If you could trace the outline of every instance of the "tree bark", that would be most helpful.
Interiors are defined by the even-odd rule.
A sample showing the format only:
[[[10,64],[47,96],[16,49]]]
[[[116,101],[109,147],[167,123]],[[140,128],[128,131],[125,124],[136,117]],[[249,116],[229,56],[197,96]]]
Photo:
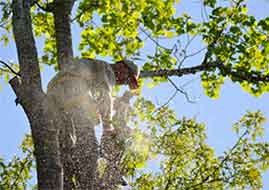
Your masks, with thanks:
[[[17,53],[20,66],[20,72],[22,83],[27,89],[27,90],[31,90],[32,87],[37,90],[41,91],[41,81],[37,52],[33,35],[32,27],[32,23],[30,13],[30,0],[14,0],[12,6],[12,14],[13,12],[12,21],[13,31],[17,48]]]
[[[37,167],[38,187],[39,190],[63,190],[62,175],[62,167],[60,161],[58,137],[58,126],[63,124],[57,111],[51,105],[50,101],[43,92],[41,86],[41,80],[37,52],[33,35],[31,18],[30,13],[31,0],[13,0],[12,7],[12,11],[13,15],[12,20],[13,32],[17,48],[18,57],[20,68],[20,74],[21,78],[16,77],[9,81],[11,85],[30,122],[35,151],[34,153],[36,158]]]
[[[38,188],[40,190],[55,190],[53,189],[62,190],[63,188],[63,172],[60,160],[59,144],[58,139],[58,128],[63,125],[60,114],[51,103],[44,93],[40,93],[34,92],[31,97],[25,89],[24,91],[24,86],[21,85],[18,78],[16,77],[9,81],[11,85],[16,94],[19,99],[22,106],[29,120],[35,149],[34,153],[36,160],[37,166]]]
[[[95,134],[95,127],[91,121],[89,120],[88,113],[86,113],[79,107],[75,107],[71,109],[66,114],[67,118],[66,121],[65,126],[62,127],[63,133],[62,140],[60,140],[61,144],[61,152],[62,162],[64,166],[64,189],[69,190],[73,189],[80,190],[95,190],[95,178],[97,163],[98,155],[98,145],[97,140]]]
[[[72,61],[73,57],[72,39],[70,38],[72,37],[71,32],[71,22],[70,20],[71,12],[74,2],[74,0],[55,0],[53,4],[53,10],[54,20],[54,24],[56,36],[57,57],[58,63],[60,70],[64,69],[64,65],[68,64]]]

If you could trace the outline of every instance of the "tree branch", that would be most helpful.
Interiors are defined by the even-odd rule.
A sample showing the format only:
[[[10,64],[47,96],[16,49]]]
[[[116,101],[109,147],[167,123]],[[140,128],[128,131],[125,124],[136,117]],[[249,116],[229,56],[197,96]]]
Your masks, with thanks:
[[[0,63],[4,65],[7,69],[7,70],[2,69],[0,68],[2,71],[6,72],[10,72],[14,74],[16,76],[21,76],[19,72],[17,72],[9,65],[5,62],[1,60],[0,59]]]
[[[66,1],[55,0],[54,3],[54,7],[53,11],[54,17],[54,24],[56,35],[56,36],[57,58],[60,70],[61,68],[62,70],[65,64],[69,64],[73,57],[72,41],[71,36],[71,22],[70,18],[71,12],[74,2],[74,0],[64,0]]]
[[[12,21],[13,31],[17,48],[17,51],[20,68],[20,72],[22,80],[22,84],[28,89],[33,90],[42,90],[41,85],[41,79],[39,67],[38,62],[38,57],[34,39],[33,35],[32,26],[31,16],[30,14],[31,0],[13,0],[12,7],[12,14],[13,12]]]
[[[166,77],[176,76],[180,77],[185,75],[194,74],[205,71],[211,71],[215,69],[219,69],[220,70],[222,75],[225,76],[229,76],[232,80],[237,81],[244,81],[252,83],[257,83],[262,82],[266,83],[269,82],[269,75],[262,75],[261,73],[254,71],[249,71],[251,72],[245,71],[240,71],[232,69],[232,68],[217,61],[210,63],[205,62],[207,61],[203,61],[203,63],[199,65],[191,67],[182,68],[169,70],[168,69],[160,70],[145,71],[141,71],[140,76],[140,78],[146,78],[163,77],[168,78]]]
[[[186,188],[186,190],[193,189],[206,183],[210,183],[215,180],[214,178],[210,180],[209,181],[210,177],[214,176],[214,175],[223,165],[230,157],[235,149],[237,148],[239,144],[242,140],[249,132],[247,129],[239,138],[237,141],[229,151],[225,157],[223,158],[218,166],[219,167],[216,167],[212,173],[212,174],[207,175],[207,177],[205,178],[200,182],[196,184],[194,184]]]
[[[201,65],[185,68],[175,69],[170,70],[166,69],[162,70],[142,71],[141,70],[140,77],[141,78],[146,78],[161,77],[165,77],[176,76],[180,77],[184,75],[192,74],[196,74],[198,72],[205,71],[214,68],[216,68],[216,65],[214,64],[209,65],[205,64],[201,64]]]
[[[38,1],[39,0],[35,0],[34,3],[35,5],[36,3],[37,7],[45,12],[52,12],[53,10],[53,4],[51,3],[47,3],[46,6],[42,6]]]
[[[168,99],[166,102],[157,108],[152,112],[152,116],[154,114],[166,106],[175,98],[178,93],[178,90],[176,90]]]
[[[21,167],[18,173],[16,173],[16,176],[13,182],[10,186],[10,189],[15,189],[15,188],[18,184],[19,179],[22,178],[23,180],[22,175],[23,169],[24,171],[29,163],[30,165],[33,161],[32,155],[30,154],[29,156],[28,154],[23,162],[22,160]]]
[[[269,75],[263,75],[258,72],[254,71],[247,71],[241,70],[243,71],[235,70],[234,70],[230,67],[226,66],[222,64],[218,64],[217,68],[222,72],[222,75],[229,75],[231,77],[236,81],[245,81],[253,83],[265,82],[263,83],[269,82]]]
[[[185,97],[189,103],[195,103],[195,101],[191,100],[187,92],[186,92],[182,89],[177,86],[170,78],[167,78],[169,82],[173,85],[176,90],[185,96]]]

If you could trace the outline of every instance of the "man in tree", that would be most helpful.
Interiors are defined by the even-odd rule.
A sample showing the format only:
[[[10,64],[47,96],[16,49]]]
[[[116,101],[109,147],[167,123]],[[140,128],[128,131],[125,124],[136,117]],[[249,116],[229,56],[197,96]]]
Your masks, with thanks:
[[[73,186],[82,189],[91,189],[90,184],[86,187],[84,182],[88,179],[93,179],[95,174],[91,172],[93,168],[89,168],[97,165],[89,164],[96,161],[97,149],[92,147],[98,147],[95,135],[94,127],[100,123],[100,115],[103,125],[103,130],[101,150],[102,156],[109,155],[111,150],[115,149],[114,142],[108,142],[113,140],[113,136],[117,135],[112,123],[112,109],[113,103],[111,94],[113,86],[116,84],[121,85],[128,84],[130,89],[134,89],[138,88],[137,77],[138,79],[138,68],[133,62],[126,60],[120,61],[113,64],[108,64],[103,61],[92,59],[82,59],[78,60],[74,60],[72,64],[66,65],[50,82],[48,86],[48,95],[52,100],[53,104],[58,107],[64,115],[66,125],[60,131],[60,142],[62,149],[62,161],[64,165],[65,183],[68,189]]]
[[[138,125],[147,122],[147,127],[151,132],[156,142],[150,151],[159,154],[164,160],[160,164],[161,170],[151,173],[139,174],[132,186],[136,189],[219,189],[261,189],[261,175],[268,167],[268,156],[269,144],[253,140],[262,130],[260,123],[265,119],[258,113],[250,113],[236,124],[236,131],[242,135],[233,147],[222,156],[214,154],[214,149],[208,146],[204,126],[186,118],[178,119],[175,112],[167,106],[179,91],[188,99],[188,94],[173,81],[172,77],[178,78],[189,75],[199,74],[206,95],[217,98],[224,81],[238,82],[248,93],[258,96],[269,91],[268,42],[269,27],[268,18],[258,19],[247,13],[247,3],[242,0],[234,1],[228,6],[215,0],[202,1],[205,10],[210,10],[207,18],[192,20],[193,15],[178,13],[173,1],[100,1],[96,2],[84,0],[79,1],[71,0],[7,0],[0,3],[3,11],[0,21],[1,29],[5,28],[8,34],[0,39],[6,41],[12,27],[18,57],[19,72],[12,72],[15,76],[9,82],[17,97],[17,101],[22,107],[29,121],[33,140],[39,190],[59,190],[78,189],[86,190],[115,189],[118,183],[114,160],[108,160],[109,169],[101,179],[96,181],[96,168],[99,150],[93,127],[98,124],[101,115],[104,128],[104,133],[101,140],[102,156],[108,158],[114,157],[118,149],[112,149],[116,144],[112,137],[116,134],[111,122],[111,87],[115,84],[129,84],[132,89],[137,87],[136,78],[129,75],[130,65],[114,64],[110,66],[100,61],[79,60],[79,64],[74,64],[71,25],[80,26],[81,38],[79,46],[82,56],[93,55],[112,56],[117,61],[121,55],[132,56],[140,55],[146,60],[139,78],[153,78],[152,85],[167,81],[177,91],[164,105],[157,109],[153,102],[144,98],[138,99],[135,112],[139,113],[137,119]],[[29,172],[24,172],[25,164],[24,159],[20,168],[15,161],[14,167],[9,167],[15,175],[10,175],[4,166],[3,174],[7,177],[3,180],[5,189],[21,189],[26,187],[25,179]],[[51,82],[47,94],[43,91],[40,70],[40,60],[49,65],[55,65],[60,71]],[[137,176],[134,170],[142,166],[145,160],[151,159],[147,155],[148,150],[142,150],[142,156],[130,155],[127,165],[128,175]],[[40,57],[35,41],[40,36],[44,36],[44,50]],[[188,47],[200,40],[201,49],[194,52]],[[144,149],[145,143],[138,138],[141,143],[129,149]],[[11,71],[10,67],[0,68],[2,74]],[[204,58],[199,61],[195,56],[204,51]],[[193,61],[184,62],[193,56]],[[75,2],[77,3],[73,13],[72,9]],[[246,132],[241,132],[240,128],[244,128]],[[23,175],[19,180],[18,173]],[[136,156],[138,161],[132,162]],[[145,44],[146,40],[151,47]]]

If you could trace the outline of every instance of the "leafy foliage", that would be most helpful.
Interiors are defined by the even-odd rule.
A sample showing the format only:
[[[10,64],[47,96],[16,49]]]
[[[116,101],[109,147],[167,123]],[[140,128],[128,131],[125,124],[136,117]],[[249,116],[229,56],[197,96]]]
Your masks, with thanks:
[[[12,160],[8,162],[4,161],[4,159],[0,157],[0,189],[13,189],[24,190],[29,189],[29,182],[32,178],[32,173],[31,173],[34,166],[33,148],[32,139],[30,135],[26,135],[20,148],[22,149],[23,155],[21,158],[16,156],[14,156]],[[36,189],[34,185],[31,189]]]
[[[174,113],[170,112],[166,118],[175,125],[168,125],[156,133],[152,133],[153,142],[150,150],[156,155],[161,158],[161,164],[159,171],[151,172],[144,171],[137,175],[132,189],[140,189],[144,190],[153,189],[165,189],[169,190],[184,189],[262,189],[262,173],[268,169],[269,165],[269,145],[266,141],[259,139],[263,134],[263,129],[262,125],[264,118],[260,112],[248,113],[237,123],[234,126],[239,136],[238,140],[234,145],[220,156],[216,155],[214,151],[206,142],[206,133],[204,125],[198,123],[193,119],[182,118],[175,121]],[[154,120],[158,125],[163,122],[158,123],[158,120]],[[145,108],[149,108],[146,104]],[[163,110],[158,111],[163,113]]]
[[[32,13],[34,29],[34,33],[36,37],[44,37],[45,39],[44,43],[43,54],[41,58],[42,63],[44,63],[50,65],[56,64],[56,58],[57,54],[56,49],[56,44],[54,26],[54,22],[53,17],[51,13],[43,12],[38,11],[38,7],[36,7],[32,9]]]
[[[210,69],[206,69],[201,75],[202,85],[207,95],[213,98],[218,98],[220,88],[227,77],[234,82],[239,82],[243,89],[255,96],[259,96],[263,93],[268,91],[268,54],[269,50],[268,43],[269,22],[267,17],[258,21],[254,16],[248,14],[247,10],[246,1],[242,0],[233,1],[230,6],[224,6],[220,4],[215,0],[204,1],[204,5],[208,12],[208,18],[200,21],[194,21],[191,16],[186,13],[179,15],[176,11],[178,2],[173,0],[155,1],[146,0],[132,1],[111,0],[107,1],[92,1],[80,0],[72,18],[72,23],[77,23],[81,30],[81,40],[79,45],[79,49],[82,57],[88,58],[92,58],[97,55],[102,56],[111,56],[116,60],[120,60],[124,58],[136,59],[141,57],[141,51],[146,55],[142,55],[146,60],[141,69],[146,70],[172,69],[181,68],[185,60],[199,54],[203,49],[194,54],[187,55],[188,48],[193,38],[201,37],[203,43],[207,49],[207,58],[204,64],[213,65]],[[56,65],[56,47],[53,14],[39,7],[45,8],[49,5],[50,1],[39,0],[32,8],[32,17],[35,36],[44,38],[44,45],[43,52],[41,56],[41,62],[51,65]],[[10,1],[1,2],[2,11],[1,20],[1,25],[7,33],[10,32]],[[145,52],[143,51],[144,43],[149,40],[156,48],[155,52]],[[167,82],[166,78],[161,78],[155,77],[149,86],[155,86],[162,82]],[[9,38],[6,33],[1,33],[1,38],[4,43],[7,43]],[[182,45],[186,36],[192,37],[186,43],[186,47]],[[169,42],[169,47],[164,47],[159,40]]]
[[[9,34],[11,30],[11,20],[10,15],[11,17],[11,12],[10,5],[11,7],[11,2],[10,0],[6,0],[4,1],[0,1],[0,7],[1,11],[0,16],[0,27],[2,30],[0,34],[1,34],[0,38],[0,42],[3,42],[4,46],[8,46],[7,45],[9,42]]]
[[[217,155],[212,147],[209,146],[206,141],[207,138],[205,125],[197,123],[194,119],[188,119],[186,118],[178,119],[174,111],[165,106],[157,108],[152,102],[143,98],[138,98],[134,104],[135,109],[131,120],[132,126],[143,126],[144,130],[143,135],[147,134],[147,144],[144,139],[143,148],[139,153],[132,148],[127,151],[127,156],[124,165],[132,177],[131,183],[132,189],[146,190],[151,189],[168,189],[166,190],[180,189],[262,189],[262,175],[269,167],[269,143],[263,139],[264,131],[263,125],[265,120],[260,111],[254,112],[247,112],[238,122],[234,124],[233,128],[238,136],[238,141],[221,155]],[[147,170],[149,162],[154,162],[161,163],[160,167],[151,171]],[[139,166],[143,166],[142,170]]]
[[[207,92],[209,92],[213,90],[217,92],[206,93],[210,96],[214,96],[219,90],[219,84],[223,84],[223,77],[229,77],[232,81],[240,83],[245,90],[256,96],[260,95],[264,92],[268,92],[268,83],[263,81],[247,80],[242,76],[249,76],[253,75],[258,76],[264,76],[268,75],[268,31],[266,28],[268,18],[258,21],[254,17],[247,14],[247,8],[244,1],[238,1],[233,7],[217,7],[213,9],[209,17],[209,21],[204,23],[201,31],[203,36],[203,40],[210,45],[210,53],[209,62],[218,62],[227,65],[228,70],[238,74],[236,75],[231,75],[227,70],[220,68],[216,74],[216,70],[202,74],[203,85]],[[215,72],[213,76],[211,72]],[[210,80],[206,79],[210,78]]]

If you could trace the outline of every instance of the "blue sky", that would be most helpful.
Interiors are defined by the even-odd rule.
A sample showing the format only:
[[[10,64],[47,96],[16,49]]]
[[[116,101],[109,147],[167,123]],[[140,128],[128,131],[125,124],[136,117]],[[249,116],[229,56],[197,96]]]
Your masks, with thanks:
[[[202,89],[198,78],[194,77],[194,81],[185,87],[191,97],[197,100],[195,104],[191,104],[187,102],[183,95],[179,94],[170,104],[177,112],[178,116],[196,117],[198,121],[205,123],[207,127],[208,143],[215,148],[216,152],[219,154],[235,143],[236,137],[231,129],[232,124],[239,120],[246,110],[250,111],[261,110],[269,121],[269,108],[268,93],[258,98],[253,97],[242,90],[238,84],[234,84],[228,81],[222,87],[219,99],[213,100],[205,96]],[[0,92],[0,127],[1,131],[0,136],[0,155],[7,159],[11,159],[15,154],[19,154],[18,147],[22,140],[25,133],[29,132],[30,127],[26,117],[21,107],[15,105],[14,100],[16,98],[10,86],[0,79],[0,84],[2,88]],[[166,101],[174,91],[171,85],[162,83],[159,87],[151,89],[145,87],[143,93],[145,97],[151,99],[160,105]],[[269,1],[263,0],[249,0],[249,13],[259,18],[269,16]],[[187,0],[182,0],[177,10],[179,14],[184,11],[198,19],[200,15],[201,8],[198,0],[193,1]],[[13,43],[6,48],[0,45],[0,59],[5,60],[12,60],[16,61],[16,51]],[[47,66],[42,74],[44,87],[53,75],[53,70]],[[73,26],[74,46],[78,43],[79,37],[79,30]],[[193,77],[183,77],[178,79],[174,79],[178,85],[182,85]],[[200,63],[202,56],[197,56],[185,64]],[[195,42],[191,47],[190,52],[198,50],[201,44]],[[265,187],[264,190],[269,188],[269,175],[264,176]],[[144,49],[147,52],[152,51],[152,44],[147,44]],[[268,121],[266,124],[267,134],[266,138],[269,142],[269,138]],[[38,42],[38,47],[41,47],[41,43]],[[78,56],[79,54],[76,50]]]

